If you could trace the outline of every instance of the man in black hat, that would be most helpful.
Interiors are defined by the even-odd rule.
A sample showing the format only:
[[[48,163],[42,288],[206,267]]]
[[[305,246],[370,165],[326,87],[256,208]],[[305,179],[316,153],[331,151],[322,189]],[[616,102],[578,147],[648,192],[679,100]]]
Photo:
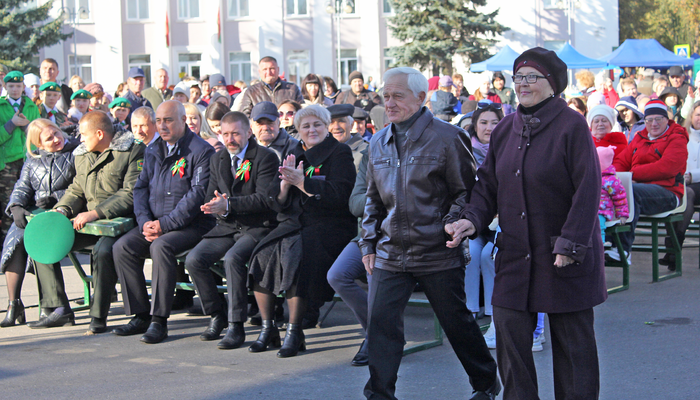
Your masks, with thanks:
[[[251,114],[251,127],[258,143],[274,151],[278,157],[281,163],[299,141],[290,136],[285,129],[280,127],[279,113],[274,103],[267,101],[256,104],[252,109]]]
[[[219,92],[223,94],[225,93],[228,94],[227,84],[225,78],[222,74],[212,74],[209,78],[209,84],[212,92]]]
[[[669,80],[672,87],[676,88],[683,98],[688,95],[688,91],[689,87],[692,91],[696,90],[689,83],[685,82],[686,76],[682,67],[680,66],[673,66],[668,70]]]
[[[357,171],[363,152],[370,144],[364,140],[361,135],[352,132],[353,123],[354,121],[352,116],[355,111],[355,107],[349,104],[337,104],[326,108],[331,114],[331,123],[329,126],[329,131],[340,143],[344,143],[350,147],[353,153],[354,163]]]
[[[228,331],[225,337],[217,346],[221,349],[234,349],[240,347],[246,339],[243,324],[247,319],[247,262],[256,245],[276,225],[276,213],[269,208],[266,201],[266,190],[278,173],[279,160],[274,152],[260,145],[254,140],[250,140],[252,133],[248,118],[240,112],[229,112],[221,120],[221,137],[227,149],[216,153],[211,160],[209,185],[202,212],[216,216],[217,224],[188,255],[185,264],[200,297],[204,314],[212,316],[209,326],[200,336],[200,340],[217,340],[228,321]],[[228,291],[228,317],[226,311],[226,301],[219,296],[215,279],[210,271],[211,266],[223,257]]]
[[[129,71],[127,81],[128,91],[123,97],[127,99],[131,104],[131,110],[134,110],[142,106],[153,107],[149,100],[143,97],[141,93],[145,84],[144,71],[139,67],[132,67]],[[130,117],[132,111],[130,111],[129,116]]]
[[[358,71],[354,71],[350,73],[348,80],[350,81],[351,89],[343,92],[338,95],[335,101],[335,104],[350,104],[363,109],[368,112],[376,105],[383,105],[383,99],[376,93],[364,88],[364,79],[362,74]]]
[[[371,119],[369,113],[358,107],[354,107],[354,111],[352,115],[353,120],[353,124],[351,132],[354,134],[357,134],[367,141],[371,139],[373,132],[367,128],[367,121]]]
[[[249,86],[242,95],[240,106],[237,110],[242,112],[247,115],[251,115],[251,111],[254,106],[261,102],[266,101],[272,102],[277,105],[281,104],[284,100],[292,100],[300,104],[305,103],[300,89],[295,83],[281,80],[279,76],[279,67],[277,61],[274,57],[267,56],[260,59],[258,72],[261,81],[254,85]]]

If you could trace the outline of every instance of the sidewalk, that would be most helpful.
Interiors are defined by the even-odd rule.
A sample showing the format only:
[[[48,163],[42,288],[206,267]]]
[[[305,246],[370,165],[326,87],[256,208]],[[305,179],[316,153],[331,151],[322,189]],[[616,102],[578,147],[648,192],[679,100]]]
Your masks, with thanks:
[[[208,324],[208,318],[174,314],[169,321],[170,336],[163,344],[143,345],[136,337],[119,337],[109,334],[83,336],[90,321],[87,311],[77,312],[77,326],[33,331],[25,326],[0,329],[0,392],[5,399],[67,399],[87,396],[108,399],[140,398],[165,399],[362,399],[362,389],[368,377],[368,369],[348,365],[362,340],[360,327],[345,304],[339,303],[330,314],[324,328],[305,331],[309,350],[291,359],[276,359],[276,351],[255,354],[247,352],[247,347],[257,336],[259,328],[246,325],[247,339],[244,348],[227,351],[218,350],[215,342],[201,342],[198,337]],[[607,302],[595,309],[601,371],[601,399],[700,399],[700,345],[700,326],[698,248],[684,250],[684,271],[682,277],[651,285],[650,254],[633,253],[629,290],[611,295]],[[401,399],[465,399],[471,392],[470,384],[446,340],[444,345],[404,357],[400,372],[396,395]],[[430,339],[433,332],[432,314],[429,309],[407,308],[405,334],[409,343]],[[548,340],[542,352],[534,354],[539,374],[540,398],[554,399],[551,366],[551,344]],[[82,287],[72,267],[66,266],[64,270],[70,298],[82,296]],[[22,296],[26,305],[37,304],[36,280],[33,275],[27,275]],[[111,309],[110,328],[126,323],[120,296]],[[608,269],[608,286],[616,286],[621,278],[620,270]],[[0,278],[0,308],[8,304],[4,278]],[[31,321],[38,319],[38,309],[27,309],[27,319]]]

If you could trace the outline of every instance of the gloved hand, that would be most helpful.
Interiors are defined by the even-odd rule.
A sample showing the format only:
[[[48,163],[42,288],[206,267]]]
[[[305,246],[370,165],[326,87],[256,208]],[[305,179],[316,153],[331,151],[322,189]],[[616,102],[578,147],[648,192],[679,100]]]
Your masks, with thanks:
[[[37,207],[48,210],[52,208],[57,202],[57,200],[50,196],[46,196],[48,197],[43,197],[36,200],[36,203]]]
[[[26,216],[31,215],[31,213],[19,205],[11,206],[11,213],[15,224],[18,228],[22,229],[26,229],[27,223]]]

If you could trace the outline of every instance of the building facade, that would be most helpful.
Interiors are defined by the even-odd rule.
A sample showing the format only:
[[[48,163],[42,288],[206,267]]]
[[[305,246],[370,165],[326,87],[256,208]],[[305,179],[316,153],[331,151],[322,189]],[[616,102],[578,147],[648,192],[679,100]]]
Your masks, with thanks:
[[[346,86],[348,73],[356,69],[378,81],[393,61],[387,54],[389,47],[401,45],[391,34],[388,18],[392,16],[391,0],[145,0],[56,0],[51,15],[57,18],[63,10],[67,16],[64,32],[75,32],[74,37],[41,51],[40,58],[52,57],[60,63],[60,78],[66,80],[76,73],[87,82],[99,82],[111,93],[125,78],[130,67],[137,66],[144,68],[149,86],[155,69],[165,68],[170,72],[170,84],[175,84],[185,75],[200,77],[206,74],[223,73],[229,83],[239,80],[248,81],[257,78],[257,61],[264,56],[276,57],[286,79],[298,83],[310,72],[332,77]],[[553,48],[567,41],[567,16],[555,0],[492,0],[484,10],[500,9],[498,20],[512,29],[500,37],[494,52],[507,43],[517,50],[523,50],[536,45]],[[572,24],[572,44],[585,55],[595,58],[607,54],[618,44],[617,1],[582,0],[577,3]],[[457,71],[466,73],[466,66],[456,63]],[[47,0],[35,0],[40,4]]]

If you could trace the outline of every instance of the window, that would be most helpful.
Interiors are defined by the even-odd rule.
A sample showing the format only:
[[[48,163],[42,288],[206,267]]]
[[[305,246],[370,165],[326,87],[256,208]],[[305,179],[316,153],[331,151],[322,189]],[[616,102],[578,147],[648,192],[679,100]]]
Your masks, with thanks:
[[[149,18],[149,0],[127,0],[127,20],[140,20]]]
[[[178,0],[178,17],[181,19],[199,18],[200,16],[199,4],[199,0]]]
[[[129,69],[133,67],[139,67],[143,69],[145,77],[145,87],[151,87],[151,58],[149,54],[133,54],[128,56],[128,65]]]
[[[249,6],[249,0],[228,0],[228,17],[247,17],[250,15]]]
[[[300,87],[303,80],[310,72],[309,50],[290,50],[287,57],[288,71],[287,80],[295,83]]]
[[[80,22],[80,20],[87,20],[91,17],[89,4],[89,0],[65,0],[65,4],[66,8],[68,8],[67,12],[75,13],[75,18],[76,22]],[[70,23],[72,20],[72,16],[68,13],[66,23]]]
[[[355,14],[356,10],[356,6],[354,1],[352,0],[347,0],[343,2],[342,13],[343,14]]]
[[[383,0],[383,13],[388,14],[393,13],[393,9],[391,4],[391,0]]]
[[[391,68],[393,63],[394,64],[396,60],[395,59],[391,53],[391,49],[386,47],[383,51],[384,59],[384,69],[385,71]]]
[[[558,51],[563,47],[566,42],[567,41],[555,40],[551,40],[549,41],[545,40],[544,43],[544,48],[551,51]]]
[[[178,55],[179,67],[179,78],[181,79],[186,76],[190,76],[195,78],[199,81],[201,68],[201,63],[202,53],[182,53]]]
[[[250,53],[244,52],[229,52],[229,66],[231,82],[241,80],[248,84],[252,78],[251,74],[252,68],[250,57]]]
[[[92,83],[92,69],[91,56],[87,55],[77,55],[77,67],[76,64],[76,57],[73,55],[69,55],[70,76],[77,75],[81,77],[86,84]]]
[[[351,72],[357,70],[358,64],[357,53],[357,49],[341,49],[340,54],[340,68],[341,74],[340,81],[340,85],[349,85],[348,77]]]
[[[307,7],[307,0],[287,0],[287,15],[307,15],[308,12]]]

